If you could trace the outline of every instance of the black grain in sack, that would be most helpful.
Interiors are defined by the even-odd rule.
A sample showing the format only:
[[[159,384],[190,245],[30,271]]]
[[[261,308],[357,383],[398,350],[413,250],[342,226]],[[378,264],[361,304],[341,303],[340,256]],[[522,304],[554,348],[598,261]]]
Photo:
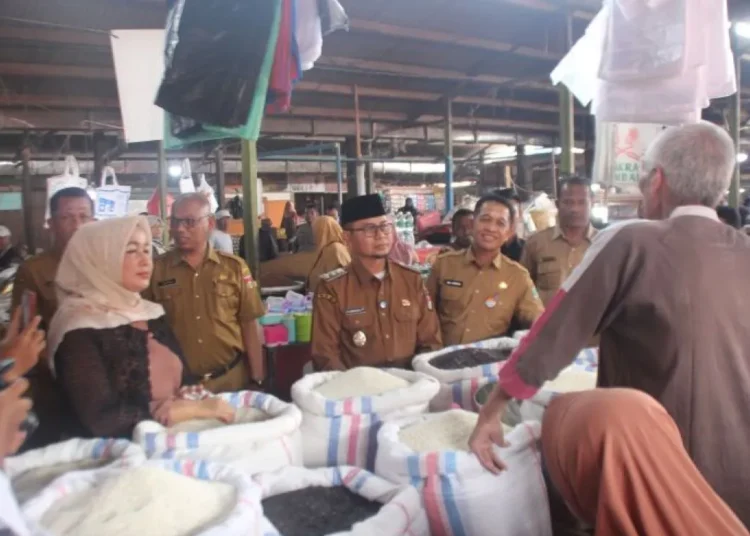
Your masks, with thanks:
[[[473,348],[466,348],[444,354],[436,357],[430,360],[429,364],[437,369],[446,370],[453,370],[473,367],[505,361],[510,357],[513,349],[493,349],[493,350]]]
[[[377,514],[382,506],[379,502],[371,501],[354,493],[344,486],[329,487],[312,486],[306,488],[273,496],[261,501],[265,517],[275,526],[281,536],[321,536],[350,530],[354,524],[365,520]]]

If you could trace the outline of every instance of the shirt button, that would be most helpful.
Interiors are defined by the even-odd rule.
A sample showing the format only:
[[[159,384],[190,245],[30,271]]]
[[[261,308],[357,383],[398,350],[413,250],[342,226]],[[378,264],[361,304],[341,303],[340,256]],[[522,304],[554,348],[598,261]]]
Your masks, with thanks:
[[[385,338],[388,339],[391,337],[389,335],[385,335]]]
[[[199,295],[195,295],[195,298],[199,298],[200,296]]]
[[[475,310],[473,310],[469,311],[473,314],[475,313]]]
[[[200,316],[196,316],[196,320],[200,320],[202,318]]]
[[[381,311],[381,316],[385,317],[386,316],[384,312],[383,314]]]
[[[466,330],[467,333],[471,331],[470,330],[468,327]]]
[[[202,339],[198,339],[197,343],[198,342],[200,344],[204,343],[203,342]]]
[[[480,272],[477,274],[481,276],[483,272],[482,271],[478,271]]]
[[[194,276],[196,278],[200,275],[197,273],[195,273]]]
[[[475,294],[478,294],[479,292],[479,290],[475,290]]]

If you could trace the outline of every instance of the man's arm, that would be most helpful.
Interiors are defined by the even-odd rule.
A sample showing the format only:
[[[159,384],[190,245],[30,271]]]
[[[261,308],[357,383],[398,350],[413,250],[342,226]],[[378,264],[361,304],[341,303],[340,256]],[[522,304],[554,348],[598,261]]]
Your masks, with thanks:
[[[521,280],[524,288],[524,292],[516,305],[515,316],[518,320],[520,326],[524,329],[528,329],[544,312],[544,306],[540,298],[536,288],[533,282],[528,274],[524,273]]]
[[[39,291],[30,272],[28,263],[23,263],[18,269],[14,278],[13,285],[11,308],[11,312],[21,305],[23,294],[27,290],[39,295]]]
[[[417,327],[417,353],[428,351],[434,351],[443,348],[440,324],[433,301],[424,283],[420,280],[419,284],[420,288],[420,296],[419,300],[420,314],[420,318]]]
[[[531,280],[536,284],[537,278],[537,272],[535,248],[534,240],[528,240],[524,246],[521,254],[520,263],[528,270]]]
[[[326,281],[321,279],[318,285],[313,302],[313,309],[311,351],[316,370],[345,370],[341,357],[340,336],[341,323],[339,307],[337,298]]]
[[[500,372],[499,391],[507,397],[526,399],[532,397],[545,382],[553,378],[571,362],[592,336],[608,326],[621,310],[623,299],[645,260],[645,254],[632,239],[634,227],[644,223],[636,222],[626,225],[621,224],[600,233],[581,263],[574,271],[548,305],[546,311],[534,324],[530,332]]]
[[[243,344],[248,357],[251,377],[253,381],[260,382],[265,379],[264,362],[263,358],[262,339],[260,332],[260,327],[257,319],[265,314],[265,308],[258,292],[257,283],[253,278],[247,265],[242,261],[241,266],[241,283],[240,304],[238,315],[238,320],[240,324]]]
[[[439,296],[438,292],[440,283],[440,266],[441,262],[439,258],[435,260],[426,284],[426,289],[431,300],[434,308],[437,308]]]

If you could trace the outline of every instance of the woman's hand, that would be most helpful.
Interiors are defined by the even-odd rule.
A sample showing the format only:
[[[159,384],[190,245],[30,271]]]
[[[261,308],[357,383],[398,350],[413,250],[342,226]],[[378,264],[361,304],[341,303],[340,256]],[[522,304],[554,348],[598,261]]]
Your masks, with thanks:
[[[28,382],[24,379],[20,379],[0,392],[0,465],[4,460],[4,458],[15,453],[22,446],[27,434],[20,429],[21,425],[26,418],[32,406],[32,402],[28,398],[23,398],[23,393],[28,389]]]
[[[37,364],[40,355],[46,345],[44,332],[38,329],[42,317],[37,316],[21,331],[21,308],[17,308],[14,314],[5,339],[0,344],[0,358],[11,358],[15,359],[15,365],[2,379],[7,383],[12,382],[25,374]]]
[[[198,402],[204,414],[201,418],[208,419],[216,419],[227,424],[234,422],[235,416],[235,409],[226,402],[220,398],[208,398]]]

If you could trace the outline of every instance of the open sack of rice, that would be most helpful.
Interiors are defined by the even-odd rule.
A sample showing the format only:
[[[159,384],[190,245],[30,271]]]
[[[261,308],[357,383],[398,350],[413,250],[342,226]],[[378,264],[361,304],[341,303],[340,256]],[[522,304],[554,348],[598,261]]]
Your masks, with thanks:
[[[300,437],[301,412],[296,406],[282,401],[275,397],[261,392],[243,391],[218,395],[236,409],[235,421],[228,424],[215,420],[201,420],[187,421],[168,428],[154,421],[145,421],[138,424],[134,431],[133,440],[142,446],[150,458],[202,459],[229,464],[250,474],[261,471],[270,471],[289,465],[302,465],[302,449]]]
[[[468,441],[477,419],[477,414],[461,410],[453,410],[384,423],[378,435],[378,451],[375,473],[389,481],[416,486],[422,495],[432,535],[449,536],[551,536],[551,530],[548,497],[541,466],[541,456],[537,447],[541,426],[537,423],[524,423],[505,434],[510,447],[496,449],[496,455],[506,463],[507,469],[496,476],[484,469],[474,454],[469,451]]]
[[[177,461],[151,460],[137,467],[69,474],[59,479],[38,496],[23,505],[23,513],[37,535],[49,536],[260,536],[262,532],[262,516],[260,504],[260,489],[251,478],[228,466],[193,460]]]
[[[143,463],[147,457],[139,446],[126,440],[104,439],[73,439],[27,452],[17,456],[6,458],[4,470],[11,483],[14,495],[21,505],[38,494],[60,476],[70,472],[133,466]]]
[[[497,382],[498,374],[504,363],[518,345],[518,341],[508,338],[496,338],[469,344],[455,345],[433,352],[418,355],[413,360],[412,364],[415,370],[436,378],[440,383],[440,391],[431,404],[431,411],[445,411],[456,405],[462,409],[475,410],[474,398],[478,390],[488,383]]]
[[[425,374],[397,369],[379,369],[367,367],[358,367],[344,372],[324,372],[307,375],[295,383],[292,389],[292,399],[302,411],[302,439],[304,466],[312,467],[348,465],[373,469],[375,460],[377,431],[382,420],[425,413],[428,409],[430,401],[439,391],[439,382]]]
[[[268,524],[264,528],[264,536],[325,536],[334,534],[338,536],[430,536],[428,524],[418,491],[411,486],[393,484],[363,469],[347,466],[327,468],[309,469],[290,467],[271,473],[263,473],[255,476],[255,480],[261,486],[263,498],[262,504],[264,517]]]

